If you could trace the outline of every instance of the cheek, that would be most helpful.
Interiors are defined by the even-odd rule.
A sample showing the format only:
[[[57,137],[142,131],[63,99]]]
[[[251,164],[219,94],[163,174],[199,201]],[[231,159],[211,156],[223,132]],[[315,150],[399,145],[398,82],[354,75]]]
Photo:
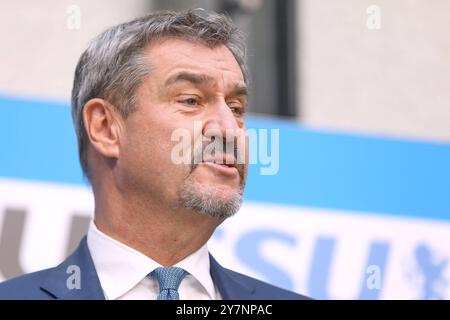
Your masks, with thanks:
[[[249,138],[247,134],[243,135],[241,135],[237,140],[237,148],[239,153],[238,155],[238,159],[237,159],[239,164],[245,164],[247,165],[249,161]]]
[[[153,187],[161,186],[161,184],[165,185],[167,189],[173,189],[174,185],[178,186],[188,170],[185,166],[175,164],[171,159],[172,150],[176,143],[171,140],[172,129],[168,127],[164,127],[160,124],[149,125],[140,130],[130,130],[124,142],[125,147],[121,151],[122,165],[127,174],[130,178],[147,186],[153,185]]]
[[[125,155],[133,165],[152,172],[157,173],[164,172],[165,167],[170,166],[170,152],[171,148],[170,143],[170,135],[169,139],[160,132],[156,132],[153,130],[142,130],[137,134],[131,136],[127,148],[128,154]]]

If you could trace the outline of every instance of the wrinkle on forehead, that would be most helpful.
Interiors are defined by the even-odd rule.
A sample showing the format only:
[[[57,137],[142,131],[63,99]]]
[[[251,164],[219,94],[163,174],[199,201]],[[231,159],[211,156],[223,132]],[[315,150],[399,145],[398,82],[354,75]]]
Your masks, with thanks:
[[[153,44],[149,48],[149,58],[152,65],[153,72],[158,71],[166,75],[173,72],[176,68],[183,68],[188,69],[209,75],[213,77],[218,81],[222,81],[223,85],[226,81],[229,74],[229,81],[245,83],[242,71],[232,52],[224,45],[220,45],[212,48],[201,43],[188,41],[180,39],[174,39],[170,38]]]

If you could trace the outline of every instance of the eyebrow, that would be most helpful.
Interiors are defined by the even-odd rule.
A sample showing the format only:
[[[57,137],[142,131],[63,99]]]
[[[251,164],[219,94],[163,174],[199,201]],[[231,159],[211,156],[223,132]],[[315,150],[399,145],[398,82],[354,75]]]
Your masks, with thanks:
[[[180,72],[168,78],[165,83],[166,86],[169,86],[177,82],[181,82],[184,81],[189,82],[196,85],[212,84],[216,83],[215,82],[214,78],[211,77],[203,74],[198,74],[186,72]]]
[[[232,92],[233,92],[233,95],[238,96],[243,96],[247,97],[248,95],[248,89],[246,85],[237,83],[239,84],[236,84]]]
[[[178,82],[182,82],[184,81],[189,82],[195,85],[212,85],[216,84],[216,80],[214,78],[204,74],[200,74],[187,72],[180,72],[168,78],[165,82],[165,86],[169,86],[174,84]],[[248,96],[248,90],[246,85],[241,83],[237,83],[232,90],[232,94],[236,96]]]

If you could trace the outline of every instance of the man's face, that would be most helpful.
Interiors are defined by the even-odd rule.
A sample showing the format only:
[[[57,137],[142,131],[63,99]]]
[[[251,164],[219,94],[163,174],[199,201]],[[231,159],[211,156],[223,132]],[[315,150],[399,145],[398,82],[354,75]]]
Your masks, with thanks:
[[[126,186],[169,208],[183,207],[214,216],[224,218],[234,214],[239,207],[247,173],[247,144],[243,138],[244,126],[244,111],[247,101],[247,93],[242,72],[232,53],[223,45],[211,48],[200,43],[177,39],[166,39],[153,44],[147,49],[151,70],[150,74],[137,90],[137,111],[131,114],[125,121],[125,130],[120,146],[120,154],[118,162],[122,181]],[[189,163],[176,161],[174,148],[184,145],[184,156],[188,150]],[[213,152],[207,152],[207,146],[217,146],[219,141],[219,145],[223,145],[223,153],[216,147]],[[189,134],[190,140],[182,139],[174,133],[181,131]],[[214,139],[208,141],[203,138],[214,135]],[[212,162],[223,162],[216,165]],[[236,150],[231,149],[233,144]]]

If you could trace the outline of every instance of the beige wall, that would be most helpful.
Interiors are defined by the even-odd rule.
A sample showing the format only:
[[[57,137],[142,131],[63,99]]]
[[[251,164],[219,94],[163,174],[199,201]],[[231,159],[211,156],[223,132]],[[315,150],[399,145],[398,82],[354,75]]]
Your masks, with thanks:
[[[311,126],[349,131],[450,141],[450,0],[376,0],[299,0],[299,104],[302,121]],[[68,101],[70,94],[74,70],[77,60],[91,38],[107,27],[143,14],[151,9],[151,1],[145,0],[72,0],[48,0],[32,1],[20,0],[0,3],[0,38],[2,42],[0,53],[0,94],[48,98]],[[374,4],[381,8],[381,30],[369,30],[365,24],[369,16],[365,9]],[[66,26],[69,15],[66,11],[70,5],[78,5],[81,11],[81,27],[77,30],[71,30]]]
[[[0,94],[46,98],[68,101],[70,95],[75,67],[79,57],[91,38],[108,27],[143,14],[149,10],[149,1],[141,0],[97,0],[93,1],[83,0],[62,1],[58,0],[42,0],[36,1],[18,0],[16,1],[3,1],[0,5],[0,37],[1,41],[0,60]],[[80,9],[81,24],[79,29],[69,29],[66,22],[71,22],[72,12],[68,14],[66,11],[70,5],[77,5]]]
[[[303,0],[299,6],[300,50],[299,72],[301,81],[299,91],[302,120],[307,124],[324,128],[339,129],[405,137],[416,137],[450,141],[450,1],[446,0],[347,0],[343,1],[327,0]],[[369,30],[365,24],[369,16],[365,10],[371,5],[378,5],[381,10],[381,29]]]

